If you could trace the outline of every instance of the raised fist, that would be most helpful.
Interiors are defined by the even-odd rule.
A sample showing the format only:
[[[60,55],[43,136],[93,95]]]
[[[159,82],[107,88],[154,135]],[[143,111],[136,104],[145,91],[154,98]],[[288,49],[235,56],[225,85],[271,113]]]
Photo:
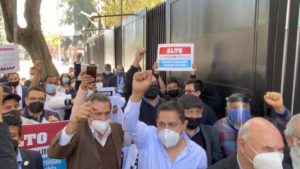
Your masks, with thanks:
[[[284,111],[284,109],[283,98],[281,94],[277,92],[267,92],[264,96],[264,98],[265,102],[271,106],[277,113],[283,113]]]

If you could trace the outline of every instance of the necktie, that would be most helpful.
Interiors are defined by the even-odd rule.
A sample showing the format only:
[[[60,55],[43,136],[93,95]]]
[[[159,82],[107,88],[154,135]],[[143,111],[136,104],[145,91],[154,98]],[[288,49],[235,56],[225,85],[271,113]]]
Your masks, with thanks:
[[[13,89],[13,94],[17,94],[17,90],[15,86]]]

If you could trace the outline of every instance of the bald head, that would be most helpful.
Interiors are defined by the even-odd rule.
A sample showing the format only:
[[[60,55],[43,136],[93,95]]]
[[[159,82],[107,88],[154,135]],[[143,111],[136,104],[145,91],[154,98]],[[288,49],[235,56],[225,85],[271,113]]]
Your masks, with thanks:
[[[256,117],[249,120],[243,125],[239,131],[238,136],[238,138],[243,138],[248,141],[257,143],[258,144],[264,144],[267,146],[268,143],[270,147],[273,142],[275,147],[275,144],[281,144],[281,142],[283,146],[283,142],[282,137],[279,131],[272,123],[267,120],[263,118]]]
[[[244,168],[253,168],[253,164],[249,161],[249,159],[253,160],[256,155],[261,153],[272,152],[282,152],[284,146],[282,137],[279,131],[272,123],[267,120],[263,118],[253,118],[249,120],[240,128],[238,135],[237,146],[238,156],[243,166],[247,166]]]

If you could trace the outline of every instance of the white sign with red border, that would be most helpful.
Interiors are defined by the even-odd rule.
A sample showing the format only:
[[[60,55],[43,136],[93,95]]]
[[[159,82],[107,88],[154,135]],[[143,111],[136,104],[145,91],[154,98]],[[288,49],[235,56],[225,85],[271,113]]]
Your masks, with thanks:
[[[163,71],[191,71],[194,60],[194,44],[190,43],[183,43],[181,44],[159,44],[158,47],[157,64],[158,62],[158,70]]]
[[[20,70],[20,61],[19,57],[18,46],[14,44],[10,45],[0,45],[0,74],[4,74],[8,73],[17,72]]]

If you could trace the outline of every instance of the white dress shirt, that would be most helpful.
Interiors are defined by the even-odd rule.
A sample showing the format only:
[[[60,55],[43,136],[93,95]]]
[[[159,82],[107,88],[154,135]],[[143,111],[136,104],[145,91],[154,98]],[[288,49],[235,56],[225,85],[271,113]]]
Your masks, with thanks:
[[[99,133],[96,131],[90,126],[90,128],[94,138],[95,138],[100,145],[104,147],[108,138],[108,137],[111,133],[111,129],[110,126],[109,126],[102,139],[99,138]],[[74,136],[75,135],[75,131],[72,135],[68,135],[66,132],[66,127],[64,127],[61,134],[60,138],[59,143],[61,146],[65,146],[69,144]]]

